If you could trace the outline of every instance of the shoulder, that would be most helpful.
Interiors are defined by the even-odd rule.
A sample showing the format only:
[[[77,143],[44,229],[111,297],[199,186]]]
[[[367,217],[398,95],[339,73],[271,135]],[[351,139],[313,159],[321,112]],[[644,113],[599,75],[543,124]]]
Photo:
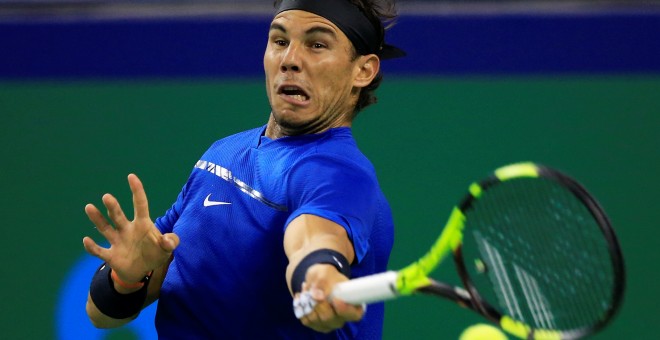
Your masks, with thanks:
[[[349,130],[339,130],[327,135],[317,140],[314,147],[307,149],[305,153],[300,155],[291,165],[288,178],[291,184],[307,187],[326,184],[352,191],[358,188],[371,192],[378,189],[378,183],[375,170],[372,164],[364,154],[360,151],[351,135]]]
[[[326,135],[319,139],[316,147],[304,157],[300,160],[309,161],[329,162],[340,168],[344,166],[359,168],[368,173],[374,173],[374,167],[367,157],[361,152],[353,136],[350,128],[338,128],[330,130]]]

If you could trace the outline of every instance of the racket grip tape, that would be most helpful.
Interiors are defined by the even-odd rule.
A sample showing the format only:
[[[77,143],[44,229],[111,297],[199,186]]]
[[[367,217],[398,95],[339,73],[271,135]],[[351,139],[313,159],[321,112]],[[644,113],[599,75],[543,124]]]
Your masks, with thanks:
[[[371,275],[354,279],[337,284],[332,291],[331,298],[336,298],[351,304],[357,304],[377,302],[394,298],[399,295],[396,288],[397,272],[392,271]]]

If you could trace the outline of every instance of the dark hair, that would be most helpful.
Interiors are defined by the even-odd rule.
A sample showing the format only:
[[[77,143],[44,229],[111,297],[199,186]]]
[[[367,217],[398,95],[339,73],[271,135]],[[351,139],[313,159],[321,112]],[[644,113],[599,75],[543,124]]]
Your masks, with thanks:
[[[394,24],[397,14],[395,0],[347,0],[362,10],[362,11],[372,23],[374,26],[383,27],[383,30],[389,29]],[[361,89],[356,105],[354,109],[352,118],[356,117],[358,113],[370,105],[377,102],[376,90],[380,85],[383,79],[382,73],[379,69],[379,72],[370,84]],[[354,46],[352,60],[356,60],[359,56]],[[278,8],[282,0],[274,0],[274,7]]]
[[[349,0],[354,4],[360,8],[375,25],[382,25],[383,29],[388,29],[393,25],[397,15],[397,13],[394,0],[387,0],[383,1],[375,0]],[[355,118],[359,112],[368,106],[377,102],[376,90],[380,85],[383,79],[383,74],[379,69],[379,72],[370,84],[361,89],[355,109],[354,108],[353,118]],[[357,56],[357,52],[354,52]]]

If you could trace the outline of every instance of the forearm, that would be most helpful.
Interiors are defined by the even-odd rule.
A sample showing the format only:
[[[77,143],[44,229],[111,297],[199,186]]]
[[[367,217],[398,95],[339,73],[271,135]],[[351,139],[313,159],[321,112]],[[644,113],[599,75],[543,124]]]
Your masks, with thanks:
[[[340,226],[328,220],[318,217],[310,215],[302,215],[291,222],[287,229],[287,233],[285,236],[285,251],[289,260],[286,273],[287,282],[290,286],[292,276],[295,269],[303,258],[313,252],[320,249],[329,249],[339,253],[351,263],[354,258],[354,251],[352,245],[344,229]]]
[[[91,287],[86,304],[86,312],[93,325],[98,328],[114,328],[122,326],[128,323],[137,317],[141,310],[157,300],[160,292],[160,288],[164,279],[165,274],[167,270],[167,265],[154,271],[146,285],[147,294],[143,299],[141,308],[131,315],[123,318],[118,318],[109,316],[102,312],[95,303],[91,293]],[[119,301],[123,296],[121,295],[133,294],[143,288],[127,288],[112,280],[113,285],[112,289],[120,295],[115,296]]]
[[[122,326],[126,324],[137,317],[140,314],[138,313],[128,318],[122,319],[118,319],[112,318],[104,314],[97,308],[92,299],[89,293],[86,305],[86,312],[88,316],[94,327],[106,329],[107,328],[114,328]]]

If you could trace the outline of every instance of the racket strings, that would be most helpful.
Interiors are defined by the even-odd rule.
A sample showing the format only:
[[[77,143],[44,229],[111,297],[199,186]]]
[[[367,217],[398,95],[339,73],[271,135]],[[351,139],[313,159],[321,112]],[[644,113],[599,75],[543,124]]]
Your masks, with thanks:
[[[503,312],[536,328],[570,330],[597,323],[610,304],[613,287],[613,274],[607,244],[597,223],[591,213],[571,191],[550,179],[514,179],[491,186],[473,205],[466,213],[466,232],[473,237],[465,237],[463,249],[465,253],[471,248],[474,260],[482,263],[481,268],[471,270],[470,276],[477,289],[489,303],[497,302]]]

